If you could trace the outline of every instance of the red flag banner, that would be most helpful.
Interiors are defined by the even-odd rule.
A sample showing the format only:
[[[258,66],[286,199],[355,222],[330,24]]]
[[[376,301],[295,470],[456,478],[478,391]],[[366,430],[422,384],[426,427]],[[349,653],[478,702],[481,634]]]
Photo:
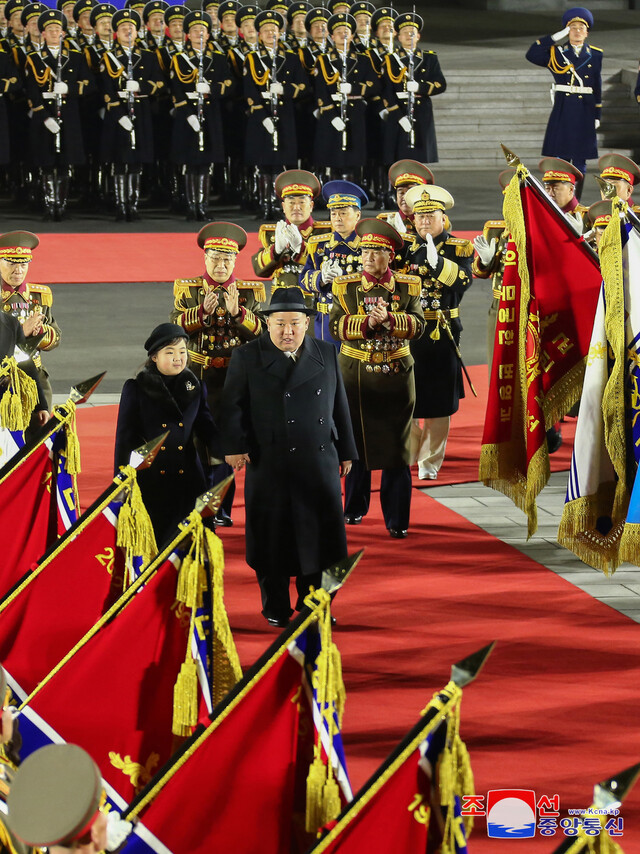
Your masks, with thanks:
[[[548,480],[550,470],[545,431],[567,413],[580,396],[601,278],[598,261],[582,237],[577,237],[564,215],[550,200],[524,167],[519,166],[505,193],[504,218],[510,233],[499,309],[479,471],[479,477],[486,484],[504,493],[528,516],[529,536],[537,529],[536,497]]]

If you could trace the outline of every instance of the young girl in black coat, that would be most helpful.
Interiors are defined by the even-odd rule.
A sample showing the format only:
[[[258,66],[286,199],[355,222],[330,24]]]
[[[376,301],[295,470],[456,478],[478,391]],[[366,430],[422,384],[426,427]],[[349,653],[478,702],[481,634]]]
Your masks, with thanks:
[[[145,343],[149,359],[135,378],[127,380],[123,388],[118,415],[115,449],[115,470],[128,463],[131,451],[169,430],[168,435],[152,466],[138,473],[138,481],[144,502],[150,516],[159,547],[173,535],[178,524],[193,510],[196,498],[207,490],[207,481],[193,441],[196,435],[214,459],[220,456],[218,432],[207,404],[205,387],[187,367],[187,335],[179,325],[164,323],[155,328]]]

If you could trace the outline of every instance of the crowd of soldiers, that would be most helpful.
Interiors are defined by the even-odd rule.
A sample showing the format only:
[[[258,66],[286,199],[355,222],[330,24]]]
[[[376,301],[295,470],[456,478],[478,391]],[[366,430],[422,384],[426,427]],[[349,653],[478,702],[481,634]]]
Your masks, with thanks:
[[[391,7],[376,8],[367,0],[351,4],[335,0],[318,9],[303,0],[267,0],[265,9],[231,0],[203,0],[202,8],[166,4],[165,0],[128,0],[123,10],[97,0],[57,0],[57,9],[24,0],[0,1],[0,25],[3,35],[0,53],[0,166],[5,167],[6,190],[54,220],[64,217],[70,193],[84,205],[110,210],[118,220],[138,220],[140,194],[192,220],[206,220],[209,201],[214,198],[259,208],[262,216],[271,216],[275,203],[273,177],[287,168],[309,168],[324,178],[353,180],[383,207],[389,165],[402,157],[430,163],[438,160],[431,99],[447,87],[435,52],[418,48],[423,21],[416,13],[399,14]]]

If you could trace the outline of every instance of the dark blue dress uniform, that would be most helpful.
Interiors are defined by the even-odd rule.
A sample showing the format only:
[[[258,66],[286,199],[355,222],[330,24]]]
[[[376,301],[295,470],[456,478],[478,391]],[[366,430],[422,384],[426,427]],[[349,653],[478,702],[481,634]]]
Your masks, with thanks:
[[[555,44],[550,35],[537,40],[528,50],[526,56],[527,60],[539,66],[548,68],[553,77],[554,100],[542,147],[542,155],[558,157],[571,162],[581,171],[585,172],[585,161],[598,157],[595,121],[600,119],[602,103],[601,73],[603,50],[585,42],[578,54],[570,44],[562,46]]]
[[[9,109],[7,105],[8,98],[21,89],[22,85],[16,68],[9,53],[0,45],[0,164],[4,165],[10,162],[10,154]]]

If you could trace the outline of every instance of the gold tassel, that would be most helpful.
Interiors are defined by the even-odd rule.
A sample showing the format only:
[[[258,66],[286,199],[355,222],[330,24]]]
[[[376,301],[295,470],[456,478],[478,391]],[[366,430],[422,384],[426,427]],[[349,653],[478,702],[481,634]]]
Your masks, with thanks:
[[[67,406],[72,407],[70,417],[64,424],[66,443],[66,467],[69,474],[75,476],[81,472],[80,444],[77,433],[75,405],[71,401],[67,401]]]
[[[320,826],[324,825],[328,822],[336,819],[340,813],[341,809],[340,791],[336,778],[332,775],[327,778],[322,793],[322,817]]]
[[[130,480],[125,486],[128,490],[128,494],[118,514],[117,529],[117,545],[125,549],[125,565],[130,566],[135,555],[141,556],[144,565],[158,552],[151,521],[143,502],[139,486],[137,482],[135,469],[128,466],[124,470]]]
[[[434,329],[430,334],[430,338],[435,341],[438,341],[440,338],[440,324],[438,320]]]
[[[38,402],[38,392],[36,382],[19,368],[14,358],[5,357],[0,372],[0,376],[8,377],[9,383],[0,401],[0,424],[8,430],[25,431],[30,421],[31,416]]]
[[[198,708],[198,683],[196,663],[188,650],[186,660],[182,665],[174,687],[173,721],[172,728],[173,734],[180,736],[190,736],[193,727],[197,724]]]
[[[309,769],[306,786],[306,829],[308,833],[316,833],[322,825],[323,799],[323,793],[326,780],[326,768],[320,756],[318,751]]]

